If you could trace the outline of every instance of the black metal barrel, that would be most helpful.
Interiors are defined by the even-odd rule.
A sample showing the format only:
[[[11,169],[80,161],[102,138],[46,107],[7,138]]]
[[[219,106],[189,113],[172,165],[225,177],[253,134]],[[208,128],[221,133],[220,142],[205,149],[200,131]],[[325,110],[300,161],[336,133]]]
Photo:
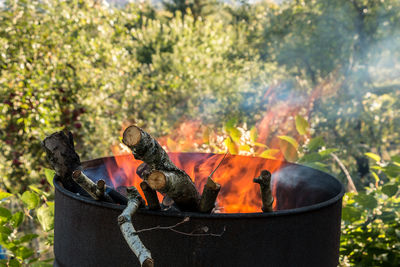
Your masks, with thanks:
[[[208,233],[218,234],[224,232],[222,236],[187,236],[168,230],[156,230],[140,233],[140,237],[146,247],[150,250],[156,266],[275,266],[336,267],[338,263],[342,198],[344,191],[342,184],[333,177],[323,172],[295,164],[286,164],[283,168],[274,174],[272,179],[278,179],[276,187],[278,210],[271,213],[201,214],[197,213],[163,212],[156,212],[141,210],[135,215],[134,226],[137,230],[159,226],[171,226],[183,220],[188,215],[191,220],[179,226],[177,230],[188,233],[203,227],[208,227]],[[125,242],[117,223],[117,218],[125,206],[106,203],[101,203],[65,190],[55,179],[55,241],[54,245],[55,261],[54,265],[60,267],[91,266],[95,267],[108,266],[139,266],[139,262]],[[92,171],[103,168],[104,159],[86,162]]]

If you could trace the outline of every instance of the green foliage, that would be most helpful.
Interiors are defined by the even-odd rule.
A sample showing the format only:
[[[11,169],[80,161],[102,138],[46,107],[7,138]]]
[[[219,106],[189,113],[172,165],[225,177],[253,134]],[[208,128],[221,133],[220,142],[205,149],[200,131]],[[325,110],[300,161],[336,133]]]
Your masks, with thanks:
[[[0,266],[23,266],[34,263],[38,266],[46,266],[47,262],[39,261],[40,255],[37,250],[32,244],[40,240],[48,242],[47,248],[41,247],[41,254],[44,255],[49,250],[52,243],[52,232],[54,223],[54,204],[47,200],[45,192],[37,189],[36,192],[28,191],[24,192],[21,196],[13,195],[9,195],[7,200],[3,199],[0,205],[0,244],[7,252],[8,260],[0,260]],[[38,229],[32,228],[32,222],[37,220],[42,226],[44,231],[50,233],[41,233],[41,235],[35,233]],[[39,207],[41,202],[45,203]]]
[[[157,9],[148,4],[130,4],[122,9],[114,9],[90,0],[54,1],[8,0],[0,9],[0,170],[2,205],[0,209],[1,237],[9,253],[17,258],[7,261],[0,261],[0,265],[19,266],[37,259],[36,247],[28,245],[28,240],[51,243],[54,211],[51,189],[54,172],[48,170],[40,142],[48,134],[66,127],[73,131],[78,153],[85,159],[110,155],[110,145],[118,142],[118,136],[123,124],[134,122],[159,136],[170,133],[182,120],[200,121],[206,129],[197,150],[210,152],[255,155],[271,159],[284,159],[334,173],[346,184],[346,177],[331,156],[333,152],[344,161],[359,191],[358,195],[346,194],[343,217],[345,222],[342,246],[342,263],[357,265],[388,265],[398,259],[397,221],[391,218],[398,213],[398,157],[390,157],[399,153],[400,97],[399,93],[400,47],[400,2],[396,0],[375,1],[371,0],[317,0],[285,1],[279,5],[266,0],[252,4],[242,0],[235,4],[217,3],[213,1],[165,1],[164,10]],[[260,139],[266,133],[259,131],[266,110],[274,124],[268,131],[267,141]],[[33,220],[46,233],[37,238],[28,221]],[[285,106],[298,107],[279,120],[278,114]],[[48,266],[43,262],[33,262],[31,266]],[[370,159],[379,163],[370,167]],[[303,95],[311,97],[303,102]]]
[[[354,193],[347,193],[344,198],[342,235],[341,240],[341,258],[343,266],[397,266],[400,261],[400,187],[400,161],[394,161],[381,163],[379,155],[373,155],[372,158],[379,159],[374,167],[379,170],[380,179],[387,181],[383,184],[377,183],[366,188],[366,192]]]

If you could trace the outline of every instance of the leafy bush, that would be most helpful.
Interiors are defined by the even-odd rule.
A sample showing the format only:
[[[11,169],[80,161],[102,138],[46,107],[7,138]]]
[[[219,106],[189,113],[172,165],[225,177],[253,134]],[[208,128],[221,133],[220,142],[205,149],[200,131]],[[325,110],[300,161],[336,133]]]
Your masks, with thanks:
[[[400,156],[392,157],[391,162],[382,162],[379,156],[372,154],[367,154],[378,161],[372,168],[379,173],[371,172],[377,182],[367,187],[365,192],[353,193],[347,193],[344,198],[342,235],[341,240],[341,260],[343,266],[397,266],[400,261],[400,185]]]
[[[54,202],[47,198],[51,195],[31,185],[30,190],[26,191],[22,194],[12,194],[1,191],[0,196],[1,201],[0,208],[0,244],[6,251],[5,255],[6,259],[0,260],[0,266],[21,266],[29,264],[29,266],[40,266],[42,267],[51,266],[52,258],[41,261],[39,259],[52,254],[53,235],[52,231],[54,226]],[[46,170],[47,180],[52,183],[53,171]],[[37,222],[41,225],[42,231],[36,229]]]

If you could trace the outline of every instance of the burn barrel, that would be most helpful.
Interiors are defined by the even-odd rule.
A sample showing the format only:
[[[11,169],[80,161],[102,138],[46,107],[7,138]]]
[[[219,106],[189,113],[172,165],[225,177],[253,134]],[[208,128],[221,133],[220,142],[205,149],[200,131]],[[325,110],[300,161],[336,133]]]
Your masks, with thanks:
[[[159,226],[170,226],[182,221],[186,216],[190,217],[189,221],[179,226],[177,230],[187,233],[196,233],[196,229],[207,227],[209,233],[219,234],[223,232],[223,236],[211,236],[184,235],[168,230],[154,230],[141,233],[140,237],[145,246],[151,251],[156,266],[277,266],[336,267],[338,263],[342,200],[344,189],[341,183],[329,174],[300,165],[286,163],[272,175],[272,182],[276,188],[277,211],[270,213],[237,213],[205,214],[182,212],[159,212],[142,209],[134,216],[134,226],[137,230]],[[55,178],[55,236],[54,247],[55,259],[54,266],[62,267],[73,266],[92,267],[111,266],[140,266],[138,261],[125,242],[117,223],[117,218],[125,206],[107,203],[101,203],[65,190]],[[89,177],[107,178],[107,172],[104,165],[114,161],[111,157],[84,162],[84,171]],[[208,157],[212,154],[189,153],[184,158],[201,158]],[[261,161],[266,159],[253,158]]]

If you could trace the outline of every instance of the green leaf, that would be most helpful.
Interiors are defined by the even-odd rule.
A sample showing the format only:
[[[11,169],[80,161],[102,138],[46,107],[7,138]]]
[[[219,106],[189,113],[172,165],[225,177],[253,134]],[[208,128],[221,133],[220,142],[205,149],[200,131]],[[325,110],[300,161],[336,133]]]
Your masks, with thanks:
[[[298,146],[299,146],[297,141],[293,138],[289,136],[279,136],[277,137],[281,140],[283,140],[289,143],[297,150]]]
[[[323,157],[325,157],[330,155],[330,154],[335,152],[339,150],[335,148],[329,148],[331,149],[327,149],[317,152]]]
[[[324,143],[323,137],[319,136],[310,140],[306,147],[310,152],[312,152],[316,151],[320,148],[324,146],[325,146],[325,141]]]
[[[268,148],[268,146],[264,144],[256,142],[254,142],[253,145],[259,147]]]
[[[391,157],[391,161],[398,163],[400,163],[400,155],[396,155]]]
[[[381,157],[380,156],[373,153],[368,152],[368,153],[363,154],[369,157],[377,162],[380,162],[381,161]]]
[[[41,262],[36,262],[30,265],[30,267],[53,267],[53,265],[45,262],[39,261]]]
[[[29,185],[29,188],[33,191],[40,195],[46,195],[44,191],[40,190],[40,189],[33,185]]]
[[[23,212],[17,212],[13,214],[11,219],[11,223],[14,228],[15,228],[19,227],[24,220],[25,216]]]
[[[0,233],[7,235],[7,236],[11,234],[12,232],[12,230],[7,227],[3,226],[0,225]]]
[[[310,153],[305,155],[301,158],[300,158],[299,162],[315,162],[320,161],[322,160],[322,156],[318,153],[314,152],[312,153]]]
[[[263,158],[272,159],[276,159],[275,155],[281,150],[277,149],[266,149],[268,150],[264,150],[259,156]]]
[[[233,155],[238,154],[238,148],[236,144],[232,141],[231,137],[227,137],[224,142],[228,149],[229,153]]]
[[[53,187],[54,187],[53,180],[54,174],[55,176],[55,171],[50,169],[45,168],[44,170],[45,172],[45,176],[48,183]]]
[[[234,128],[237,123],[237,118],[235,117],[230,119],[225,123],[225,128],[228,132],[228,129],[233,128]]]
[[[371,195],[368,195],[364,193],[358,193],[358,194],[354,196],[355,201],[365,208],[368,209],[372,209],[376,208],[378,203],[376,199]]]
[[[0,220],[3,221],[7,221],[11,218],[12,214],[11,214],[10,210],[6,209],[7,208],[0,207]]]
[[[18,267],[22,266],[20,262],[18,260],[14,259],[10,259],[7,266],[10,267]]]
[[[379,182],[380,180],[379,176],[373,171],[371,171],[371,173],[375,180],[375,182]]]
[[[43,204],[37,211],[37,216],[40,223],[44,231],[49,231],[53,229],[54,227],[54,206],[52,205],[48,206],[45,204]]]
[[[240,143],[241,133],[237,128],[229,128],[231,129],[227,130],[228,133],[232,139],[235,143]]]
[[[25,191],[21,197],[21,199],[27,207],[28,209],[32,209],[36,208],[39,204],[40,203],[40,199],[38,195],[35,193],[30,191]]]
[[[283,154],[285,159],[290,162],[295,162],[298,158],[298,153],[296,147],[293,146],[291,142],[286,141],[286,139],[281,139],[280,141],[279,139],[280,150],[281,150]]]
[[[394,196],[397,192],[399,188],[397,184],[392,183],[389,183],[385,184],[382,188],[382,192],[388,196],[389,197],[390,197]]]
[[[9,197],[14,196],[12,194],[7,192],[1,191],[0,192],[0,200],[2,200]]]
[[[22,246],[18,248],[15,252],[15,256],[23,260],[24,260],[30,257],[34,254],[34,252],[33,250],[28,248],[24,246]]]
[[[31,263],[30,267],[53,267],[53,265],[45,262],[36,262],[32,264]]]
[[[296,129],[300,135],[304,135],[306,134],[309,127],[309,125],[306,119],[305,119],[301,116],[300,115],[296,115],[295,119]]]
[[[346,206],[342,208],[342,219],[347,222],[353,222],[360,219],[360,218],[362,214],[360,210],[352,206]]]
[[[254,126],[253,126],[250,131],[250,139],[252,143],[255,143],[257,141],[258,135],[257,128]]]
[[[29,242],[33,239],[38,237],[40,235],[34,234],[28,234],[23,236],[19,239],[19,241],[20,243]]]

